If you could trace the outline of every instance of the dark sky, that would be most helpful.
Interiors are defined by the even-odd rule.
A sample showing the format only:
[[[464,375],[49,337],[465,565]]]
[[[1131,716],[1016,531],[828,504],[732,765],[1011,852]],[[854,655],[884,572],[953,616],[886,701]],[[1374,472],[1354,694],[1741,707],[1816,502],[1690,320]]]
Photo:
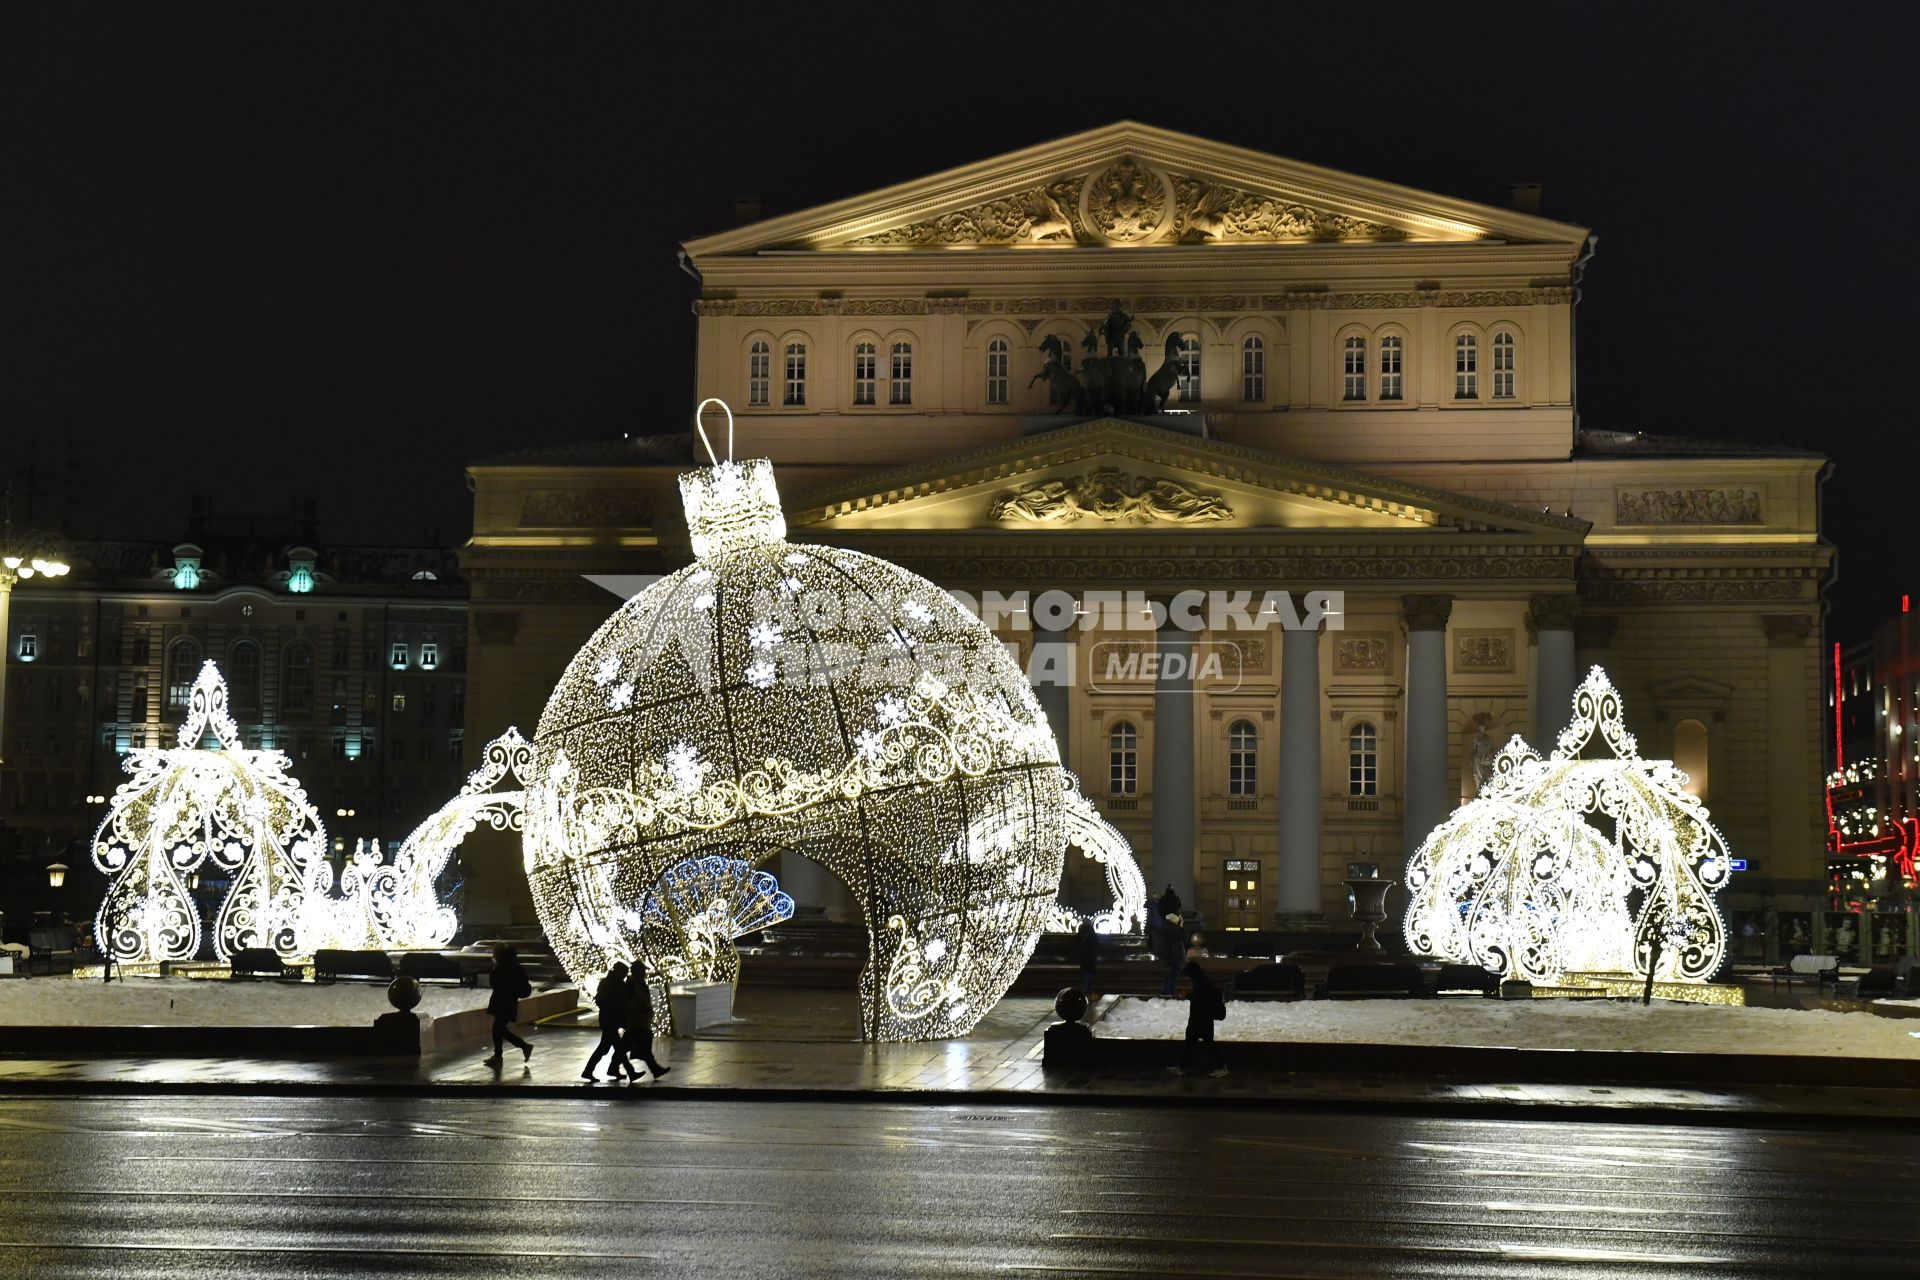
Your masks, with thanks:
[[[1842,548],[1837,634],[1856,634],[1908,587],[1907,496],[1919,457],[1909,405],[1916,121],[1911,6],[1699,3],[1419,6],[1149,5],[968,6],[728,5],[395,3],[106,4],[43,0],[0,10],[0,459],[35,522],[83,534],[177,533],[192,492],[212,491],[221,513],[275,515],[310,493],[333,542],[466,534],[465,460],[525,444],[682,428],[691,396],[692,286],[674,262],[679,240],[730,225],[735,196],[763,195],[774,212],[804,207],[1125,117],[1462,197],[1501,204],[1512,180],[1543,181],[1547,214],[1594,227],[1601,239],[1580,312],[1582,420],[1590,427],[1728,436],[1815,446],[1834,456],[1827,531]]]

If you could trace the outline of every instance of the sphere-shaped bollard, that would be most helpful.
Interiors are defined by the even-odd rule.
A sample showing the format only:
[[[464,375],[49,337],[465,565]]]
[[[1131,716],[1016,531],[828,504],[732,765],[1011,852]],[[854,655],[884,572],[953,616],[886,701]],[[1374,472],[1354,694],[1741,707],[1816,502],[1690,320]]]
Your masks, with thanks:
[[[1054,1007],[1056,1014],[1066,1022],[1077,1023],[1083,1019],[1089,1006],[1086,994],[1077,987],[1068,987],[1060,990],[1055,998]]]
[[[387,988],[387,998],[393,1008],[402,1012],[412,1011],[421,1002],[422,994],[418,979],[410,975],[403,974],[394,978]]]

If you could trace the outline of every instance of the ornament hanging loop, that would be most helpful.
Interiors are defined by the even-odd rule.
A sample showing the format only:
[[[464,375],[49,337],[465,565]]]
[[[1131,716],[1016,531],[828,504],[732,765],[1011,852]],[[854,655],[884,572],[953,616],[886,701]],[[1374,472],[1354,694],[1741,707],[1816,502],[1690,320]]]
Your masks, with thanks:
[[[732,462],[734,453],[734,416],[726,402],[718,397],[710,397],[701,401],[696,408],[694,424],[700,440],[707,452],[712,463],[718,465],[719,461],[712,443],[705,430],[702,420],[707,405],[718,405],[726,415],[728,460]]]

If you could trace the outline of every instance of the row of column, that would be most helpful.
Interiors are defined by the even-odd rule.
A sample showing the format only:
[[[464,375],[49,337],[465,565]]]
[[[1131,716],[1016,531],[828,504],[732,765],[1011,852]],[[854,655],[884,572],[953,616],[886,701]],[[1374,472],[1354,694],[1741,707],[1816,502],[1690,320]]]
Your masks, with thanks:
[[[1318,628],[1281,631],[1281,663],[1276,922],[1283,925],[1317,919],[1322,909],[1322,690]],[[1402,814],[1404,851],[1409,855],[1452,810],[1447,783],[1452,738],[1449,732],[1446,633],[1453,598],[1444,594],[1402,596],[1402,620],[1407,636]],[[1180,673],[1155,684],[1152,789],[1152,890],[1170,882],[1185,902],[1193,902],[1196,828],[1192,663],[1162,660],[1160,670]],[[1576,682],[1572,597],[1545,595],[1531,598],[1530,617],[1537,639],[1537,678],[1532,739],[1545,752],[1569,713]],[[1190,653],[1193,635],[1169,624],[1156,635],[1162,653]],[[1061,714],[1042,696],[1057,729],[1065,720],[1065,689],[1056,689]]]

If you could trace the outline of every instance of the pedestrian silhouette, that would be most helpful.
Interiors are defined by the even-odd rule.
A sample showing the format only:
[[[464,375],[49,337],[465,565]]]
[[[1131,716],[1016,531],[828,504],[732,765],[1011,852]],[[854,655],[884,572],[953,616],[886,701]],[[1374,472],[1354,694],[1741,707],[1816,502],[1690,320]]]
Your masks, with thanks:
[[[488,1007],[492,1020],[492,1055],[485,1060],[485,1065],[498,1066],[503,1062],[503,1043],[511,1043],[523,1051],[523,1062],[530,1060],[532,1046],[513,1032],[509,1024],[517,1020],[520,1000],[532,994],[531,982],[519,961],[516,948],[507,943],[494,947]]]
[[[644,1062],[657,1080],[672,1069],[659,1064],[652,1053],[654,1005],[650,988],[643,965],[637,965],[630,973],[628,983],[628,1006],[626,1032],[623,1043],[630,1080],[638,1080],[641,1073],[632,1066],[635,1061]]]
[[[616,962],[599,984],[595,996],[601,1035],[600,1040],[580,1076],[591,1083],[595,1080],[595,1072],[602,1058],[611,1050],[612,1056],[610,1079],[618,1080],[632,1068],[621,1045],[622,1031],[627,1019],[628,990],[626,980],[628,969],[626,963]]]
[[[1075,942],[1075,952],[1080,972],[1080,985],[1082,992],[1091,995],[1099,956],[1099,940],[1093,924],[1090,920],[1082,920]]]
[[[1184,1048],[1180,1066],[1167,1069],[1176,1074],[1184,1074],[1192,1062],[1198,1045],[1204,1044],[1212,1061],[1211,1075],[1218,1077],[1229,1073],[1215,1041],[1214,1024],[1225,1017],[1225,1002],[1222,993],[1211,981],[1198,963],[1189,961],[1182,972],[1191,985]]]

